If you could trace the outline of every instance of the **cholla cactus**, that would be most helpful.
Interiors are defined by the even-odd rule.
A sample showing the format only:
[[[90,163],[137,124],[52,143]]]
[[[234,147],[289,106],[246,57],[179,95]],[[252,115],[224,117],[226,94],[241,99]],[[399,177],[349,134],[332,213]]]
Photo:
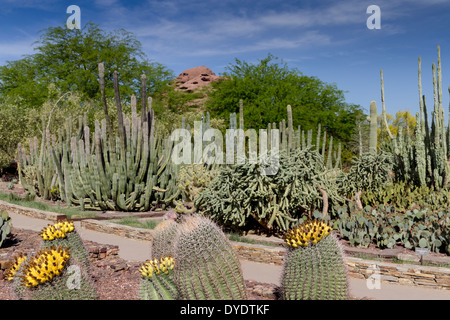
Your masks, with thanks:
[[[323,300],[346,299],[348,296],[348,289],[346,268],[343,261],[342,252],[338,244],[337,240],[331,232],[330,224],[315,220],[305,222],[301,225],[289,231],[285,236],[285,240],[289,247],[282,276],[280,292],[282,300]]]
[[[140,267],[139,271],[143,277],[140,286],[139,295],[141,300],[173,300],[177,298],[178,292],[173,277],[173,270],[175,265],[174,260],[171,256],[166,256],[159,259],[148,260]]]
[[[179,213],[192,213],[196,211],[194,204],[194,202],[200,193],[204,188],[208,187],[210,183],[214,178],[216,174],[215,170],[206,168],[204,164],[190,164],[192,165],[187,165],[180,168],[178,184],[178,188],[180,188],[184,195],[185,200],[193,206],[190,210],[186,208],[181,201],[173,201],[176,205],[175,210]]]

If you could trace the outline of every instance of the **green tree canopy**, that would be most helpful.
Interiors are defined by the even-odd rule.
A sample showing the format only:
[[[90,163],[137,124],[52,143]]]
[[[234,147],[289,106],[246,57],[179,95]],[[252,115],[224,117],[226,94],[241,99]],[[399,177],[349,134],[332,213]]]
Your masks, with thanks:
[[[80,93],[87,99],[100,98],[98,78],[98,63],[103,61],[105,68],[105,78],[106,92],[107,96],[113,96],[113,87],[112,82],[114,69],[119,72],[122,98],[129,99],[130,94],[140,92],[140,76],[144,73],[147,77],[148,92],[152,93],[158,90],[164,84],[174,78],[173,73],[161,64],[148,60],[141,48],[141,44],[133,34],[123,29],[107,32],[101,29],[97,24],[88,23],[81,29],[69,30],[66,26],[50,27],[41,31],[41,35],[35,48],[36,53],[25,56],[22,60],[8,61],[5,65],[0,67],[0,94],[4,96],[21,97],[23,101],[31,106],[41,106],[47,98],[47,88],[50,83],[55,84],[56,88],[62,92],[75,91]]]
[[[355,126],[357,112],[362,110],[360,106],[345,103],[343,92],[332,84],[327,84],[316,78],[303,75],[299,70],[288,67],[284,62],[270,54],[265,58],[260,60],[258,64],[252,64],[236,59],[234,64],[228,64],[223,80],[213,84],[215,90],[209,96],[207,107],[212,116],[227,117],[230,112],[239,112],[239,100],[243,99],[244,107],[245,128],[267,128],[268,123],[277,123],[286,117],[286,105],[292,105],[294,127],[299,125],[305,130],[316,129],[319,124],[335,137],[345,142],[349,140]]]

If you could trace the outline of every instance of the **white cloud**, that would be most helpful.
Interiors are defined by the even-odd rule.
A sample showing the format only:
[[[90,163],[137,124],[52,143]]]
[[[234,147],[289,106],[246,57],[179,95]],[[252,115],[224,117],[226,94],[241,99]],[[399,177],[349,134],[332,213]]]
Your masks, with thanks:
[[[33,42],[28,39],[26,40],[21,40],[14,42],[9,41],[7,42],[0,42],[0,65],[3,65],[6,61],[10,60],[14,60],[21,59],[24,55],[31,54],[34,52],[32,44]]]

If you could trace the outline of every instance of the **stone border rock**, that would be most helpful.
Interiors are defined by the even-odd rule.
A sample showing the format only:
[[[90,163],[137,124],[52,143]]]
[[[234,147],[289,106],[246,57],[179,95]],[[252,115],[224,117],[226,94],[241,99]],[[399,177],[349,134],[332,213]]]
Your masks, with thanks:
[[[136,228],[128,226],[110,222],[103,220],[86,219],[81,221],[81,227],[87,229],[100,232],[111,234],[131,239],[141,240],[148,241],[152,241],[153,237],[152,234],[152,230],[148,229]]]
[[[66,215],[57,213],[44,211],[42,210],[25,207],[10,203],[0,200],[0,211],[5,210],[5,211],[23,215],[34,218],[53,221],[58,221],[62,220],[67,219]]]

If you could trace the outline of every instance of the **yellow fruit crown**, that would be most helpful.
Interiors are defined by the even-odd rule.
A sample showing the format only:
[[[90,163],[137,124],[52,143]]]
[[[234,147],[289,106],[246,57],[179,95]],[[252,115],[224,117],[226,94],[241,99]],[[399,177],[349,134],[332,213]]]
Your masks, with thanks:
[[[139,270],[143,277],[153,278],[152,277],[154,272],[157,276],[158,274],[163,273],[168,274],[174,267],[174,259],[170,256],[164,256],[166,257],[162,257],[159,259],[147,260],[146,262],[142,264]]]
[[[284,237],[286,244],[294,248],[299,247],[304,247],[310,244],[315,244],[319,242],[322,238],[327,236],[331,232],[332,228],[330,227],[329,222],[325,222],[317,220],[307,221],[296,227],[295,227],[287,232]]]
[[[15,257],[15,259],[13,265],[8,268],[5,272],[4,277],[4,279],[8,281],[12,281],[17,272],[22,264],[27,258],[26,254],[19,253],[19,255]]]
[[[68,247],[62,248],[64,247],[55,248],[53,245],[52,247],[38,252],[37,256],[32,259],[28,264],[24,266],[24,275],[21,276],[23,285],[27,287],[34,287],[42,283],[52,280],[56,276],[60,275],[70,257],[70,252]]]
[[[42,230],[41,237],[45,240],[51,240],[49,241],[59,238],[64,238],[68,235],[66,234],[74,230],[74,226],[73,222],[70,222],[66,220],[66,221],[55,223],[57,224],[51,225],[50,225]]]

